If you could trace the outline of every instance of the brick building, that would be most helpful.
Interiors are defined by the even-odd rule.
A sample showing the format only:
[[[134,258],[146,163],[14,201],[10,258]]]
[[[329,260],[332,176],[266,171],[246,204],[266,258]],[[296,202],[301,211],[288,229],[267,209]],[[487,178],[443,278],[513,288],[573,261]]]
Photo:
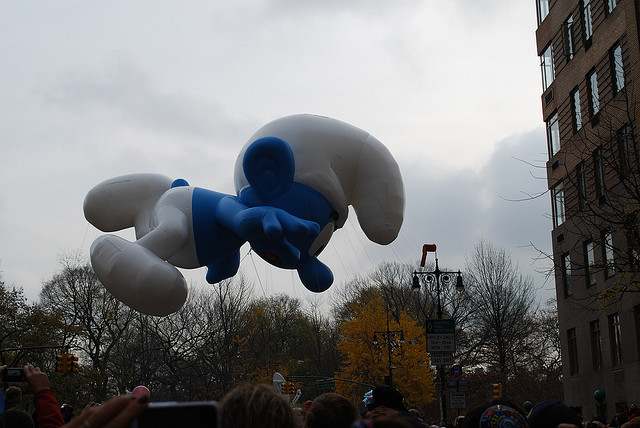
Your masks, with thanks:
[[[633,403],[640,404],[640,244],[640,164],[636,145],[639,96],[633,96],[640,88],[638,77],[640,0],[536,0],[539,24],[536,34],[537,47],[541,62],[543,89],[541,98],[543,115],[546,124],[548,149],[547,176],[551,196],[553,219],[552,244],[562,349],[564,394],[567,404],[581,408],[584,418],[591,418],[598,413],[593,391],[600,389],[606,392],[606,415],[608,419]]]

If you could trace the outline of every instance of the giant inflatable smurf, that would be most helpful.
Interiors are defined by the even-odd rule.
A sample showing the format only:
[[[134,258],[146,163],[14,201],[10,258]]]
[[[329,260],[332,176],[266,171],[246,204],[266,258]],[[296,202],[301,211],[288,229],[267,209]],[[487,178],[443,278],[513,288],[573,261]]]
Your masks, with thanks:
[[[207,266],[206,280],[213,284],[235,275],[239,267],[239,249],[245,242],[268,263],[284,269],[296,269],[303,284],[311,291],[322,292],[333,283],[332,271],[317,258],[335,231],[343,226],[348,216],[348,205],[353,206],[362,229],[369,239],[380,244],[388,244],[397,237],[403,220],[404,194],[402,178],[397,164],[385,146],[366,132],[341,121],[314,115],[293,115],[276,120],[259,129],[242,149],[235,164],[235,196],[191,186],[183,179],[174,180],[159,174],[131,174],[110,179],[91,189],[84,200],[84,213],[87,220],[101,231],[112,232],[134,227],[137,241],[131,242],[115,235],[103,235],[94,241],[90,251],[91,263],[99,279],[112,294],[130,307],[150,315],[166,315],[179,310],[187,296],[187,284],[177,267],[190,269]]]

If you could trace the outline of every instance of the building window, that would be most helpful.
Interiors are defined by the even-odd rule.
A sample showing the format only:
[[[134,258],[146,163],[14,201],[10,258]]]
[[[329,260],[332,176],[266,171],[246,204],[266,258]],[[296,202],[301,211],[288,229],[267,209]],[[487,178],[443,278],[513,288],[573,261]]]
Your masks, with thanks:
[[[618,149],[618,160],[619,172],[622,177],[626,176],[630,172],[632,156],[633,158],[635,151],[633,133],[633,129],[630,124],[623,125],[623,127],[616,131],[616,138]]]
[[[586,208],[587,192],[587,187],[586,175],[584,166],[583,161],[577,165],[576,170],[576,176],[577,190],[579,206],[580,210],[584,210]]]
[[[608,13],[610,13],[614,10],[617,5],[618,1],[616,0],[608,0],[607,9]]]
[[[600,102],[598,86],[598,80],[597,73],[594,69],[587,75],[587,83],[589,98],[589,105],[590,113],[592,117],[598,113],[600,109]]]
[[[619,365],[623,363],[622,351],[621,336],[622,338],[620,320],[618,312],[613,314],[609,315],[608,319],[609,325],[609,336],[611,352],[611,360],[614,367]]]
[[[582,120],[581,108],[580,95],[579,88],[576,87],[571,93],[572,108],[573,120],[573,124],[574,132],[578,131],[583,127]]]
[[[605,275],[607,279],[615,274],[615,265],[614,254],[613,239],[613,235],[612,231],[608,230],[603,233],[602,238],[603,259],[606,263],[605,268]]]
[[[591,38],[593,34],[592,15],[591,3],[590,0],[583,0],[582,3],[583,30],[583,34],[585,42],[585,47],[588,47],[590,44]]]
[[[554,187],[553,192],[553,199],[554,221],[554,227],[557,227],[564,223],[565,219],[565,196],[564,192],[563,183],[561,182]]]
[[[567,61],[573,59],[575,51],[574,49],[573,28],[573,17],[571,14],[566,20],[563,25],[564,41],[565,54]]]
[[[538,23],[539,26],[549,13],[550,3],[549,5],[550,0],[537,0]]]
[[[593,241],[589,240],[584,242],[583,246],[584,254],[584,265],[586,285],[588,287],[592,286],[596,284],[595,267],[595,258],[594,245]]]
[[[636,336],[637,350],[639,358],[640,358],[640,305],[636,305],[633,310],[634,316],[635,326],[636,332]]]
[[[590,338],[591,344],[592,362],[593,370],[598,371],[602,366],[601,332],[599,324],[599,320],[595,320],[590,323]]]
[[[578,374],[579,370],[577,340],[575,327],[571,329],[567,330],[567,339],[569,359],[569,371],[570,375]]]
[[[571,261],[569,253],[562,255],[561,262],[561,266],[562,272],[561,270],[563,284],[564,288],[565,297],[570,297],[573,293],[571,286]]]
[[[605,178],[604,165],[600,148],[593,151],[594,174],[596,195],[600,203],[604,202],[605,186]]]
[[[551,43],[545,49],[540,57],[541,63],[542,76],[543,84],[543,90],[546,91],[551,84],[555,78],[555,72],[553,56],[553,48]]]
[[[628,257],[629,261],[627,265],[631,272],[636,272],[640,271],[640,228],[638,222],[639,219],[637,215],[630,215],[625,225],[626,233]]]
[[[618,42],[612,49],[610,55],[612,75],[613,92],[616,94],[624,88],[625,84],[624,66],[624,62],[621,45]]]
[[[550,156],[551,159],[560,149],[560,133],[558,116],[555,112],[547,122],[547,138]]]

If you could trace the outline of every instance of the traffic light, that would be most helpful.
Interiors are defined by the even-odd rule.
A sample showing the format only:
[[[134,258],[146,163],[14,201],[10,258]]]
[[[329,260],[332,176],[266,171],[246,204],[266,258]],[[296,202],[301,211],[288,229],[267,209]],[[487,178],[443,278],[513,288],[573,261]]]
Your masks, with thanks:
[[[79,369],[78,361],[78,357],[76,355],[72,354],[67,354],[68,356],[68,369],[70,373],[77,373]]]
[[[67,363],[67,355],[66,353],[62,353],[57,355],[56,360],[56,372],[59,373],[63,374],[67,373],[68,368]]]
[[[500,383],[496,383],[498,384],[492,384],[492,398],[493,400],[497,400],[502,399],[502,384]]]
[[[56,368],[56,372],[62,374],[76,373],[79,367],[78,362],[78,358],[73,354],[66,352],[57,355]]]

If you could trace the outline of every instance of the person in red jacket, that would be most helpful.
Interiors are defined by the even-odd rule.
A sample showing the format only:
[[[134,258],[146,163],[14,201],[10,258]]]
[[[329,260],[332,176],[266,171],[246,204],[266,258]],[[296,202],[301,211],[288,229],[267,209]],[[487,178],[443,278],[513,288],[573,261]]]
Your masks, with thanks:
[[[38,368],[27,364],[24,368],[26,380],[30,386],[34,395],[35,405],[34,421],[37,428],[61,428],[64,424],[64,420],[58,403],[55,396],[52,391],[47,375]]]

